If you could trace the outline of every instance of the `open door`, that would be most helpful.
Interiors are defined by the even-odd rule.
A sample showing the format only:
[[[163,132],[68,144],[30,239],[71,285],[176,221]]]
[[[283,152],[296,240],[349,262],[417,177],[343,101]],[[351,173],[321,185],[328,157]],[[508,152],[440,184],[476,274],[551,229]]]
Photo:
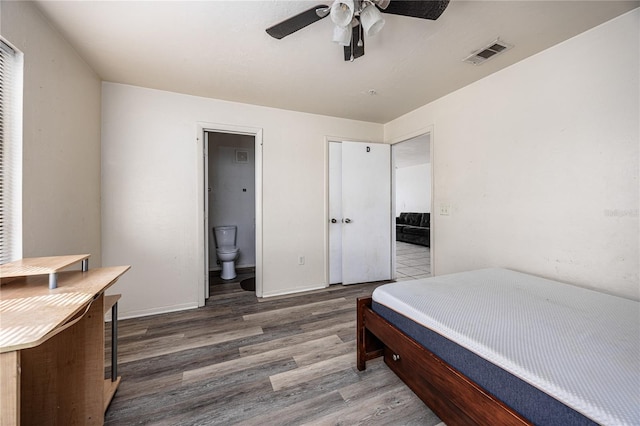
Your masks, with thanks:
[[[336,218],[338,223],[330,225],[330,242],[332,238],[332,232],[341,232],[341,244],[342,284],[349,284],[385,280],[391,279],[391,190],[390,167],[390,146],[385,144],[376,144],[357,142],[341,142],[341,218],[337,219],[338,214],[334,212],[330,219]],[[330,255],[330,267],[339,260]],[[330,200],[330,211],[334,211]]]

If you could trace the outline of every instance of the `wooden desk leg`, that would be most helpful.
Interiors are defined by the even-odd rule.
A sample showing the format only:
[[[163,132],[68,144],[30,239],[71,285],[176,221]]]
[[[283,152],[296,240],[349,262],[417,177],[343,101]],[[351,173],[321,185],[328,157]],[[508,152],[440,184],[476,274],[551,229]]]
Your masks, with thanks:
[[[117,329],[118,307],[117,301],[112,307],[111,330],[112,334],[111,335],[111,379],[114,383],[117,379]]]
[[[16,426],[20,424],[20,351],[13,351],[0,354],[0,426]]]
[[[121,380],[121,379],[117,374],[117,339],[118,303],[117,301],[121,295],[106,296],[109,300],[107,305],[111,304],[111,377],[104,380],[104,410],[106,411],[113,398]]]

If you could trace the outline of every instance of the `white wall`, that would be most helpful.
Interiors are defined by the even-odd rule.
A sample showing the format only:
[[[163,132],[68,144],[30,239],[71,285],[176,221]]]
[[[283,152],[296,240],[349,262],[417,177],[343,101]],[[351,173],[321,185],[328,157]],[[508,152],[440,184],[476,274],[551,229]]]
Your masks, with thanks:
[[[418,165],[398,168],[395,170],[396,176],[396,195],[395,216],[398,217],[401,212],[430,212],[431,208],[431,164],[427,163]]]
[[[102,184],[103,206],[103,261],[104,265],[131,264],[133,268],[115,285],[114,292],[121,292],[120,312],[123,317],[142,315],[197,306],[198,294],[204,290],[198,287],[198,235],[202,227],[197,221],[198,192],[197,187],[197,166],[202,154],[196,149],[197,122],[221,123],[232,126],[245,126],[263,129],[263,291],[266,296],[326,286],[326,193],[325,136],[362,140],[381,141],[383,134],[383,125],[287,111],[184,95],[111,83],[103,83]],[[298,255],[305,255],[305,265],[298,265]]]
[[[23,142],[23,257],[91,253],[89,267],[101,265],[100,222],[100,133],[101,83],[98,77],[76,53],[70,45],[52,28],[32,2],[12,2],[2,1],[0,25],[2,35],[24,53]]]
[[[218,133],[210,132],[209,137],[209,186],[211,190],[209,194],[209,270],[220,270],[221,266],[217,262],[216,247],[212,229],[217,226],[226,226],[233,225],[237,226],[236,245],[240,250],[238,258],[235,263],[237,268],[255,266],[256,262],[255,211],[255,137],[247,135]],[[236,150],[246,151],[248,162],[244,163],[236,162]]]
[[[507,267],[639,300],[639,180],[639,25],[640,13],[637,9],[416,110],[385,125],[385,140],[394,141],[433,124],[434,207],[437,212],[441,203],[452,204],[450,216],[433,215],[435,274],[440,274],[493,266]]]

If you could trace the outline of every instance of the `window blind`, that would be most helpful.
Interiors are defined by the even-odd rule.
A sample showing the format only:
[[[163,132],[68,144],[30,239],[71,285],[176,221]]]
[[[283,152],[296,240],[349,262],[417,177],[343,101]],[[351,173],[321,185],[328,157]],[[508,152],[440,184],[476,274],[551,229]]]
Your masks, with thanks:
[[[0,264],[21,258],[22,254],[22,110],[22,55],[5,41],[0,38]]]

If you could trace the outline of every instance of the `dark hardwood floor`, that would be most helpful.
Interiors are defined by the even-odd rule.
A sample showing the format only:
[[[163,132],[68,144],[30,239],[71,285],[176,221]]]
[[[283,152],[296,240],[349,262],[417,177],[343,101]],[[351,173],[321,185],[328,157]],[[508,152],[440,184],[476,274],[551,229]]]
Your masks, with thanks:
[[[258,300],[254,293],[242,290],[238,282],[246,273],[229,284],[213,278],[207,305],[200,309],[119,321],[119,373],[122,377],[121,385],[105,416],[106,425],[206,425],[210,424],[277,425],[319,424],[324,425],[437,425],[441,421],[379,360],[369,361],[367,371],[358,372],[355,367],[355,298],[371,293],[379,283],[329,287],[319,291]]]

